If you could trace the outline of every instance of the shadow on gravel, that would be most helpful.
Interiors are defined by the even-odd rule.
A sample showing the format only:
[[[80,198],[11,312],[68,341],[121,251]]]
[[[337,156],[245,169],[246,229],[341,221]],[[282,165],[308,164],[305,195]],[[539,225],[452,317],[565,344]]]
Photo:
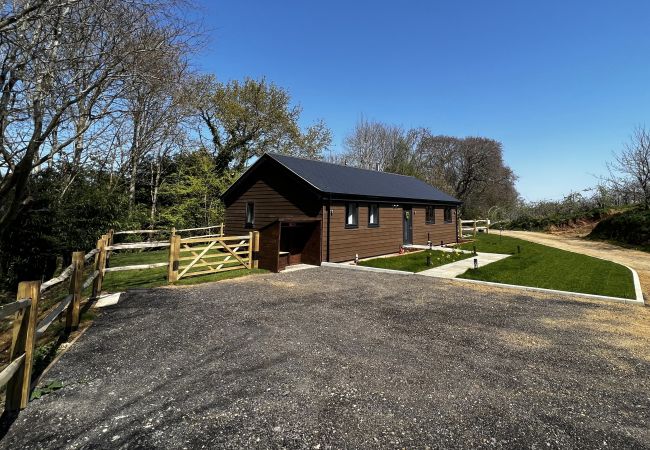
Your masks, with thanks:
[[[647,325],[650,315],[645,308],[526,295],[462,286],[442,281],[324,268],[178,289],[157,289],[130,294],[120,304],[106,309],[93,326],[52,369],[51,376],[64,381],[65,388],[30,404],[0,443],[2,448],[120,447],[314,447],[489,447],[649,447],[650,338]]]

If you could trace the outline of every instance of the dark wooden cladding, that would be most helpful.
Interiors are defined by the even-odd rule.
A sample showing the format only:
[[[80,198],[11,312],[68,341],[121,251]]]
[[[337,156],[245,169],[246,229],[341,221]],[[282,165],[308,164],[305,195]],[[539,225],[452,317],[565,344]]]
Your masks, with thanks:
[[[280,229],[280,222],[276,222],[260,230],[259,268],[265,269],[274,272],[281,270],[279,266],[279,251]]]
[[[358,228],[345,228],[345,202],[337,202],[332,205],[332,211],[330,219],[330,262],[336,262],[352,260],[357,253],[360,258],[398,252],[402,241],[402,209],[379,205],[379,227],[368,227],[368,203],[358,203]],[[325,219],[322,242],[326,244],[327,236],[326,221]],[[326,247],[322,255],[326,255]]]
[[[425,207],[414,206],[413,209],[413,243],[418,244],[425,245],[429,235],[433,245],[440,245],[441,240],[446,244],[456,242],[456,209],[452,208],[452,223],[444,223],[444,206],[435,206],[435,224],[426,224],[426,212]]]
[[[286,265],[298,263],[317,264],[328,259],[328,221],[327,200],[293,174],[280,170],[275,165],[259,166],[255,177],[249,177],[237,197],[231,197],[230,203],[226,205],[225,235],[242,235],[254,230],[260,230],[260,252],[259,267],[274,271],[282,270]],[[368,226],[368,206],[372,202],[358,201],[358,228],[345,228],[345,201],[337,200],[331,204],[332,212],[329,216],[329,261],[336,262],[353,260],[356,255],[363,258],[398,252],[403,242],[403,208],[412,208],[412,244],[426,245],[429,238],[434,245],[456,242],[456,206],[452,206],[452,223],[444,223],[444,205],[435,205],[435,224],[426,224],[426,209],[424,204],[411,205],[402,202],[397,206],[390,203],[379,203],[379,226]],[[253,228],[246,228],[246,204],[250,202],[255,204]]]
[[[359,203],[359,226],[355,228],[345,228],[345,202],[338,202],[332,205],[333,212],[330,218],[330,262],[337,262],[353,260],[357,256],[364,258],[398,252],[400,247],[403,243],[403,206],[395,207],[389,205],[379,205],[379,227],[368,227],[368,203]],[[435,224],[426,224],[425,206],[413,206],[413,244],[426,245],[429,237],[434,245],[439,245],[441,241],[445,243],[456,242],[456,214],[452,213],[453,223],[444,223],[444,206],[435,206],[435,214],[436,220]],[[326,215],[323,224],[322,249],[324,260],[327,253],[326,243],[327,239]]]
[[[245,227],[246,215],[246,203],[253,202],[255,206],[253,229],[259,230],[282,217],[292,217],[319,218],[321,214],[321,202],[320,197],[316,195],[284,174],[276,173],[267,168],[255,182],[250,184],[244,192],[233,203],[226,205],[225,226],[225,232],[228,236],[248,233],[251,229]]]

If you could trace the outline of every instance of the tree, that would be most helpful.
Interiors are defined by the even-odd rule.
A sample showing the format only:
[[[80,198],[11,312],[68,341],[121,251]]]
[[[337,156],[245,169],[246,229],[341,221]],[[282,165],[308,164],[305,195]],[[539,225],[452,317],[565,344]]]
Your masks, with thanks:
[[[216,157],[204,147],[192,152],[185,152],[177,155],[174,162],[175,171],[169,175],[160,187],[160,219],[162,223],[179,228],[212,225],[223,220],[223,205],[219,197],[237,176],[225,174],[217,175]]]
[[[650,132],[643,126],[639,126],[635,128],[629,141],[622,150],[614,154],[614,161],[608,164],[609,174],[607,180],[612,187],[617,191],[621,193],[629,200],[639,199],[644,209],[650,209]]]
[[[518,196],[515,186],[516,177],[511,169],[504,163],[501,143],[490,139],[479,137],[458,138],[449,136],[435,136],[428,130],[424,128],[405,130],[399,127],[374,121],[368,121],[362,118],[344,141],[345,151],[342,155],[337,156],[336,161],[363,168],[379,170],[417,177],[443,191],[448,192],[464,202],[462,207],[463,213],[472,216],[486,214],[490,207],[495,206],[508,207],[516,203]]]
[[[331,144],[331,135],[329,130],[321,120],[304,131],[299,127],[300,107],[291,105],[290,97],[287,91],[263,79],[258,81],[248,78],[242,81],[218,82],[212,76],[197,78],[186,92],[186,101],[199,120],[200,125],[207,128],[210,140],[210,146],[214,152],[217,173],[222,174],[230,169],[241,173],[251,157],[259,156],[268,151],[321,158],[322,152]]]
[[[30,177],[46,163],[51,166],[71,144],[75,144],[70,163],[70,178],[78,169],[84,147],[83,136],[106,112],[105,107],[111,104],[128,75],[127,68],[134,55],[156,50],[158,44],[141,38],[146,31],[164,26],[166,10],[171,7],[171,2],[159,2],[143,0],[77,0],[55,2],[4,2],[0,24],[4,27],[0,36],[0,238],[31,200],[28,190]]]

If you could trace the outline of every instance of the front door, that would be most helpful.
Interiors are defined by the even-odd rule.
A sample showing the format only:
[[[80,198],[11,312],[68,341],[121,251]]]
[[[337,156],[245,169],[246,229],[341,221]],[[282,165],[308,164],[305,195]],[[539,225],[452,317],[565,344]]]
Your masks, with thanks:
[[[403,208],[403,244],[408,245],[412,244],[412,227],[413,219],[412,215],[413,213],[411,208]]]

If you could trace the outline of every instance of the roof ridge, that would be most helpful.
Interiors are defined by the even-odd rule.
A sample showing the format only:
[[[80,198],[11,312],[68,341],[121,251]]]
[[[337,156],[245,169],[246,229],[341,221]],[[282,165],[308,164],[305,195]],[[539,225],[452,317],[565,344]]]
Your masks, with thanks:
[[[326,164],[353,169],[370,172],[377,173],[387,174],[405,177],[411,178],[415,179],[424,183],[424,181],[415,176],[411,175],[406,175],[397,173],[371,169],[363,168],[354,166],[350,166],[327,161],[298,156],[288,155],[272,152],[264,152],[268,155],[273,158],[274,156],[287,157],[307,161]]]

